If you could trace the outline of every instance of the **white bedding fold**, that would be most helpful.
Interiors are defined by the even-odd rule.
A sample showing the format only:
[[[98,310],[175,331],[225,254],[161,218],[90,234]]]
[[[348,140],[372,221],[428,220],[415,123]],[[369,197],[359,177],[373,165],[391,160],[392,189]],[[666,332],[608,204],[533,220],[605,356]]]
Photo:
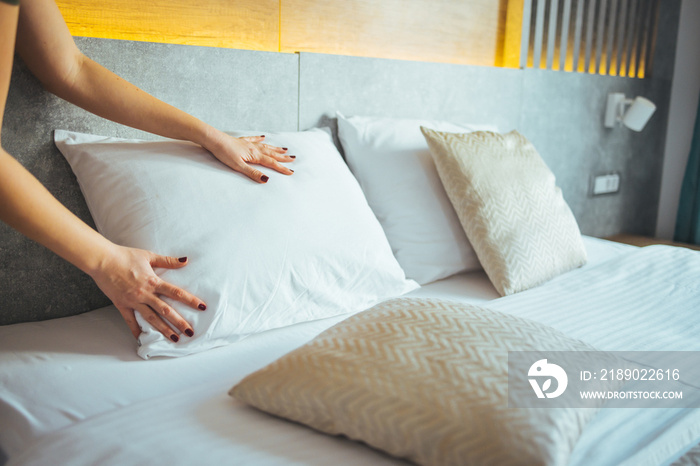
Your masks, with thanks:
[[[688,249],[666,246],[650,246],[629,251],[616,259],[567,273],[542,286],[488,303],[489,308],[508,312],[545,323],[573,337],[582,339],[602,350],[619,351],[700,351],[700,253]]]
[[[227,394],[228,384],[219,383],[211,386],[201,386],[160,398],[137,403],[119,411],[102,414],[46,436],[23,453],[11,459],[6,466],[60,464],[110,466],[164,464],[190,465],[195,464],[282,465],[387,465],[404,463],[357,443],[325,435],[299,425],[271,417],[233,400]]]

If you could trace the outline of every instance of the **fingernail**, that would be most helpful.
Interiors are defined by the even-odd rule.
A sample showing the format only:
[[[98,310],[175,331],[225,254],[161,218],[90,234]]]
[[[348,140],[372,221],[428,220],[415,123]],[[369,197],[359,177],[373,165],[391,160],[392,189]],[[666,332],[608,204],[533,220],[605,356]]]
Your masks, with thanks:
[[[291,172],[294,173],[294,170],[290,169]]]
[[[199,303],[198,308],[203,311],[207,309],[207,306],[204,304],[200,304]]]
[[[185,333],[188,337],[192,337],[194,333],[193,334],[193,330],[189,329],[187,329],[186,328]]]
[[[289,149],[285,147],[281,148],[286,151]]]
[[[261,178],[261,179],[263,182],[267,182],[269,179],[269,177],[265,175],[264,174]]]
[[[295,159],[297,157],[294,155],[292,155],[288,157]]]
[[[185,256],[186,257],[182,257],[178,258],[178,261],[181,263],[183,263],[187,261],[187,257]]]
[[[170,338],[172,341],[177,343],[179,341],[179,337],[177,335],[173,334],[170,337]]]
[[[264,135],[259,136],[263,138],[266,136]]]

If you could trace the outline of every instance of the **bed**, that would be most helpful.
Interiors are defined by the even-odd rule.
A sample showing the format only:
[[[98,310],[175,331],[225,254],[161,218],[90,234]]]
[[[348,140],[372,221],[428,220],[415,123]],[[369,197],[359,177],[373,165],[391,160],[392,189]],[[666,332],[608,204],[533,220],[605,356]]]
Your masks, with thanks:
[[[9,248],[0,303],[7,325],[0,326],[0,465],[63,464],[274,464],[402,464],[406,461],[342,436],[330,436],[296,423],[261,412],[227,395],[232,386],[366,308],[358,303],[333,315],[316,314],[304,320],[290,321],[181,357],[158,357],[161,343],[145,339],[140,354],[119,314],[84,277],[47,253],[3,230]],[[502,297],[483,269],[458,270],[464,266],[410,268],[421,261],[394,245],[404,230],[391,231],[386,222],[382,225],[403,268],[420,282],[373,300],[373,305],[396,296],[474,305],[545,325],[605,351],[698,351],[698,312],[700,261],[695,252],[664,246],[637,248],[583,235],[586,263],[527,290]],[[223,129],[289,132],[330,123],[333,132],[313,130],[313,137],[323,137],[345,149],[345,158],[353,169],[347,134],[340,134],[348,118],[320,109],[324,86],[311,93],[297,88],[308,68],[323,70],[323,56],[271,54],[79,38],[78,43],[85,52],[161,98],[171,101],[186,88],[198,88],[197,99],[182,104],[191,112]],[[585,425],[566,460],[568,464],[699,464],[700,412],[692,397],[684,408],[602,408]],[[104,222],[85,201],[71,171],[48,136],[58,129],[129,138],[149,136],[101,121],[44,94],[20,64],[15,66],[8,108],[22,108],[6,116],[3,143],[26,164],[33,168],[58,197],[86,220],[104,228]],[[489,124],[472,130],[512,129],[520,120],[497,106],[455,116],[441,98],[437,107],[426,104],[427,117]],[[387,195],[355,166],[353,170],[379,221],[387,219],[376,199]],[[363,114],[351,91],[334,99],[335,110]],[[424,114],[413,108],[395,108],[391,117],[423,118]],[[449,79],[467,72],[481,77],[488,71],[451,66]],[[441,265],[453,260],[475,261],[468,253],[456,254],[448,248]],[[192,72],[202,61],[214,68],[205,77]],[[157,76],[170,69],[178,70],[164,87]],[[372,92],[372,84],[361,80],[357,93]],[[381,71],[381,62],[369,62],[373,73]],[[46,132],[47,137],[35,142],[34,132]],[[239,85],[220,86],[227,76]],[[363,113],[379,113],[370,103]],[[402,68],[402,64],[388,63],[386,69]],[[270,68],[286,79],[270,77]],[[345,217],[356,208],[348,203]],[[454,94],[448,100],[471,98]],[[265,104],[281,110],[269,113]],[[83,193],[91,190],[81,179]],[[498,79],[512,78],[509,70]],[[35,265],[25,266],[28,256]],[[428,255],[440,255],[434,247]]]

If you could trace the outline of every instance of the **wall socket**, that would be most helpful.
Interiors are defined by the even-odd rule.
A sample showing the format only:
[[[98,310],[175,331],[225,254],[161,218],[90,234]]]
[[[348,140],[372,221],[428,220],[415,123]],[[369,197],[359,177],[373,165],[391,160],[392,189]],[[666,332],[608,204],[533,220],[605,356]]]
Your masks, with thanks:
[[[606,194],[610,194],[618,192],[620,188],[620,172],[612,172],[609,173],[593,176],[591,186],[591,194],[594,196]]]

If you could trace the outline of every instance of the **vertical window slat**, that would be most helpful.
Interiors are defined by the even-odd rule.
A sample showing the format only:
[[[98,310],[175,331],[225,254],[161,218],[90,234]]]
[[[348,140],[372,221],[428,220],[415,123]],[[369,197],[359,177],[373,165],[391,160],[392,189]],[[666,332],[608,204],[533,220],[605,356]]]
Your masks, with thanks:
[[[605,74],[611,75],[612,70],[611,65],[613,64],[612,59],[615,51],[614,46],[615,35],[616,29],[615,31],[617,17],[618,1],[616,0],[609,0],[610,3],[608,19],[608,25],[607,40],[606,53]]]
[[[593,35],[595,22],[596,0],[588,0],[588,8],[586,16],[586,26],[585,47],[585,51],[584,72],[590,72],[592,47],[593,45]]]
[[[595,72],[596,74],[600,74],[600,70],[605,34],[605,24],[607,13],[607,0],[600,0],[599,13],[596,20],[597,24],[596,41]]]
[[[555,44],[557,29],[557,22],[558,14],[559,0],[551,0],[550,3],[549,20],[547,42],[547,58],[546,69],[552,69],[555,52]]]
[[[643,32],[641,22],[645,4],[645,0],[638,0],[636,7],[635,15],[633,19],[633,32],[630,62],[630,70],[627,77],[636,77],[637,75],[639,48],[639,38]]]
[[[575,72],[579,71],[579,62],[581,46],[581,36],[583,25],[583,16],[584,4],[583,0],[579,0],[577,3],[575,25],[574,39],[573,58],[573,71]]]
[[[627,25],[627,36],[625,42],[625,67],[624,76],[630,76],[632,69],[632,61],[634,45],[634,40],[636,33],[635,21],[638,1],[634,0],[630,2]]]
[[[635,61],[636,65],[634,77],[643,77],[644,73],[644,66],[646,47],[646,42],[648,39],[650,26],[651,0],[643,0],[638,17],[638,23],[640,28],[637,39],[636,57]]]
[[[532,11],[532,0],[524,0],[523,9],[523,17],[521,39],[520,64],[520,68],[523,69],[527,67],[527,63],[529,52],[530,27]]]
[[[560,63],[559,70],[566,70],[567,55],[569,47],[569,28],[571,16],[571,0],[564,0],[562,18],[561,34],[560,45]]]
[[[533,57],[533,68],[541,68],[541,63],[544,28],[545,14],[545,6],[546,0],[537,0],[535,31]]]
[[[520,59],[521,67],[589,73],[634,78],[643,78],[650,75],[658,30],[658,20],[661,0],[520,0],[523,8],[521,54]]]
[[[620,0],[621,4],[620,9],[620,13],[618,17],[618,21],[617,47],[617,63],[616,75],[621,76],[623,72],[624,60],[625,55],[624,51],[627,21],[628,0]]]

